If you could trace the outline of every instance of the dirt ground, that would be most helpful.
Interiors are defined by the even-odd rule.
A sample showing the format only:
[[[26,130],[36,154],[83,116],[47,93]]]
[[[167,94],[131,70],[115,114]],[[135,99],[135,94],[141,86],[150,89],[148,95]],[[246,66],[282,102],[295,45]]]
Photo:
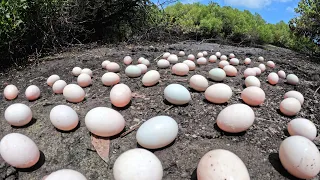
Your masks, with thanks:
[[[307,118],[314,122],[319,130],[320,112],[320,90],[315,94],[316,89],[320,86],[320,64],[309,61],[306,57],[285,49],[269,46],[263,49],[238,47],[207,43],[184,42],[179,44],[144,46],[123,45],[62,53],[51,57],[36,61],[21,70],[11,69],[0,74],[0,87],[1,93],[7,84],[15,84],[20,91],[18,98],[12,101],[6,101],[0,93],[0,110],[1,114],[0,129],[0,138],[9,133],[16,132],[23,133],[35,141],[42,153],[41,159],[35,167],[28,169],[16,169],[8,165],[0,157],[0,179],[13,180],[39,180],[44,176],[58,169],[69,168],[77,170],[85,175],[89,180],[113,180],[112,167],[117,157],[127,150],[138,147],[135,137],[135,131],[122,138],[116,137],[111,140],[110,153],[110,159],[107,164],[98,156],[91,144],[90,134],[84,123],[84,117],[89,110],[99,106],[112,107],[109,98],[110,87],[103,86],[100,79],[106,70],[101,68],[101,61],[106,60],[119,62],[121,66],[121,83],[126,83],[137,96],[133,98],[130,106],[121,109],[115,108],[125,117],[127,130],[139,121],[146,120],[158,115],[169,115],[179,123],[179,133],[175,142],[167,147],[152,152],[161,160],[164,171],[163,180],[196,180],[196,167],[201,157],[208,151],[219,148],[230,150],[239,156],[246,165],[252,180],[275,180],[296,179],[288,174],[281,165],[278,156],[278,151],[281,141],[287,137],[286,126],[289,121],[295,117],[286,117],[279,113],[279,104],[282,100],[285,93],[290,90],[300,91],[305,96],[305,102],[297,117]],[[151,87],[142,87],[141,77],[137,78],[128,78],[124,73],[125,66],[121,61],[126,54],[134,57],[134,64],[141,55],[151,61],[151,69],[157,70],[155,59],[164,52],[178,53],[181,49],[188,54],[206,50],[210,55],[218,51],[227,55],[234,53],[242,62],[245,57],[252,57],[253,63],[249,67],[258,66],[257,58],[261,56],[276,63],[276,69],[269,69],[258,78],[262,81],[261,87],[266,92],[266,99],[263,105],[259,107],[253,107],[256,117],[254,124],[247,132],[238,134],[230,134],[222,132],[215,126],[215,119],[220,111],[228,105],[241,102],[240,93],[244,88],[243,70],[247,67],[242,64],[236,67],[240,74],[236,77],[229,77],[223,82],[232,87],[233,95],[227,104],[217,105],[205,101],[204,93],[195,92],[190,89],[192,100],[187,106],[172,106],[165,101],[163,95],[164,88],[171,83],[179,83],[188,88],[188,79],[195,74],[200,74],[207,77],[210,69],[217,67],[217,63],[210,63],[205,66],[197,67],[195,71],[189,72],[188,76],[182,77],[172,75],[170,69],[160,69],[161,81],[158,85]],[[66,102],[62,95],[55,95],[50,87],[46,85],[46,79],[53,74],[57,74],[68,83],[76,83],[76,77],[72,76],[71,69],[76,66],[91,68],[93,72],[93,85],[85,88],[86,98],[83,102],[76,104]],[[67,133],[56,130],[49,120],[50,109],[59,104],[65,104],[71,106],[78,113],[80,120],[80,125],[76,130]],[[4,111],[9,105],[20,102],[29,105],[33,112],[33,121],[25,127],[19,128],[11,127],[4,119]],[[276,72],[281,69],[288,73],[295,73],[300,79],[300,84],[296,86],[288,85],[282,79],[275,87],[266,82],[267,75],[272,71]],[[33,84],[37,85],[42,91],[41,99],[31,102],[27,101],[24,95],[26,87]],[[317,137],[315,144],[319,147],[320,141]],[[209,81],[209,86],[216,82]],[[179,61],[187,58],[183,57]]]

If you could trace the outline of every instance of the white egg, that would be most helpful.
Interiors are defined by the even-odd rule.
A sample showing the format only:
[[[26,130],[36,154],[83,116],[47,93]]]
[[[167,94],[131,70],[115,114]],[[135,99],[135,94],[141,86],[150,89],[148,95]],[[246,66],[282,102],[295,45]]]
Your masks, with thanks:
[[[268,61],[267,64],[268,67],[273,68],[275,67],[275,63],[272,61]]]
[[[168,68],[170,66],[170,62],[167,60],[162,59],[157,62],[157,66],[160,68]]]
[[[144,57],[140,57],[138,60],[138,63],[141,64],[142,62],[142,60],[146,59]],[[170,56],[170,53],[169,54]]]
[[[57,75],[55,74],[53,75],[51,75],[47,80],[47,84],[50,86],[52,86],[54,83],[55,82],[61,78]]]
[[[251,59],[250,58],[246,58],[244,61],[245,64],[248,65],[251,63]]]
[[[112,104],[113,105],[117,107],[124,107],[128,105],[131,101],[132,97],[132,92],[130,88],[126,84],[120,83],[122,84],[118,84],[113,87],[110,92],[110,100]]]
[[[193,61],[195,60],[195,56],[193,54],[189,54],[187,59]]]
[[[178,54],[180,57],[185,56],[185,52],[184,51],[180,51]]]
[[[107,64],[106,69],[110,72],[119,72],[120,70],[120,65],[114,62],[109,62],[111,63]]]
[[[263,64],[259,64],[258,68],[260,68],[261,72],[264,72],[266,70],[266,66]]]
[[[302,179],[311,179],[317,175],[320,171],[320,155],[319,151],[317,147],[313,142],[306,138],[302,136],[290,136],[283,141],[280,146],[279,152],[279,156],[281,163],[286,170],[291,174],[296,177]]]
[[[116,160],[113,166],[113,175],[115,180],[162,180],[163,174],[163,169],[162,165],[160,161],[154,154],[147,150],[140,148],[134,148],[136,149],[131,149],[121,154]]]
[[[296,135],[303,136],[311,140],[312,141],[316,138],[317,134],[317,129],[314,123],[307,119],[303,118],[298,118],[291,120],[288,124],[287,128],[290,135],[292,136]]]
[[[37,146],[33,140],[26,136],[22,134],[18,133],[11,133],[6,135],[1,139],[0,146],[0,152],[1,156],[5,162],[6,162],[10,165],[17,168],[29,168],[35,165],[39,160],[40,156],[40,152]]]
[[[216,52],[215,54],[219,59],[221,57],[221,53],[220,52]]]
[[[260,87],[261,84],[259,79],[254,76],[249,76],[245,79],[245,83],[246,87],[255,86]]]
[[[218,68],[214,68],[210,70],[209,73],[209,78],[215,81],[223,81],[226,77],[226,72],[222,69]]]
[[[172,66],[172,73],[179,76],[184,76],[188,74],[189,70],[189,66],[184,63],[178,63]]]
[[[48,176],[43,180],[87,180],[86,177],[79,172],[71,169],[61,169],[53,172]]]
[[[240,61],[239,63],[239,59],[235,58],[233,58],[230,60],[230,64],[235,66],[239,65]]]
[[[189,82],[189,86],[195,90],[198,91],[204,91],[208,88],[209,84],[207,79],[204,76],[200,75],[194,75],[190,78]]]
[[[279,70],[281,71],[278,71],[278,76],[283,79],[286,79],[286,74],[283,70]]]
[[[147,72],[148,68],[146,65],[142,64],[137,64],[139,65],[135,65],[141,69],[141,74],[145,74]]]
[[[207,59],[203,57],[199,57],[201,58],[197,59],[197,64],[202,65],[208,64],[207,63]]]
[[[65,131],[69,131],[72,130],[77,127],[77,126],[79,122],[78,114],[70,107],[66,105],[56,105],[50,112],[50,120],[51,122],[57,129]]]
[[[300,92],[296,91],[292,91],[294,90],[290,91],[289,91],[285,93],[284,98],[284,99],[289,97],[296,98],[298,101],[299,99],[300,104],[303,105],[304,101],[304,97]]]
[[[262,72],[260,68],[256,67],[253,67],[255,68],[251,68],[255,70],[256,74],[256,76],[262,75],[261,74]]]
[[[254,110],[253,112],[252,108],[247,105],[243,104],[234,104],[225,108],[219,113],[217,118],[216,121],[219,128],[224,131],[231,133],[239,133],[247,130],[253,125],[255,117]]]
[[[232,52],[229,56],[230,59],[235,58],[235,56]]]
[[[92,109],[86,114],[85,118],[85,122],[86,126],[90,132],[96,135],[103,137],[108,137],[113,136],[118,134],[124,129],[125,125],[125,121],[122,115],[117,111],[113,109],[105,107],[97,107]]]
[[[246,88],[241,92],[241,99],[247,104],[253,106],[258,106],[262,104],[265,100],[265,92],[259,87],[255,86],[251,86]]]
[[[191,71],[195,70],[196,66],[194,62],[190,60],[186,60],[182,62],[187,65],[189,67],[189,71]]]
[[[169,64],[174,64],[178,62],[178,56],[174,54],[172,54],[166,59],[171,63]]]
[[[177,105],[181,105],[186,104],[191,100],[191,96],[189,91],[183,86],[179,84],[169,84],[164,90],[164,95],[166,100],[171,103]]]
[[[227,76],[229,76],[233,77],[237,76],[238,72],[236,68],[234,66],[230,65],[225,65],[227,66],[224,66],[223,70],[225,71]]]
[[[39,98],[41,93],[39,88],[38,87],[34,85],[31,85],[26,89],[25,94],[26,98],[30,101],[31,101],[35,100]]]
[[[204,57],[204,54],[201,52],[200,51],[197,55],[198,58]]]
[[[247,68],[244,72],[244,76],[245,78],[249,76],[256,76],[256,71],[252,68]]]
[[[146,86],[152,86],[158,83],[160,79],[160,73],[158,71],[154,70],[151,70],[149,71],[143,76],[142,81],[143,85]]]
[[[288,74],[286,78],[287,79],[287,83],[293,85],[297,85],[299,83],[299,79],[296,75],[292,74]]]
[[[212,55],[209,57],[209,62],[213,63],[217,61],[218,58],[216,57],[218,56]]]
[[[127,66],[125,70],[125,74],[129,77],[133,78],[141,76],[141,68],[137,67],[139,66],[134,65],[130,65],[128,66]]]
[[[52,87],[54,93],[58,94],[62,94],[63,92],[63,88],[64,90],[65,86],[67,86],[67,83],[63,80],[59,80],[55,82]]]
[[[295,98],[292,98],[291,97],[284,99],[280,104],[280,111],[285,115],[289,116],[293,116],[297,114],[301,109],[301,105],[299,101]]]
[[[221,149],[216,149],[208,152],[201,158],[198,164],[197,169],[197,179],[200,180],[250,180],[249,172],[248,171],[245,165],[241,159],[235,154],[227,150]]]
[[[226,55],[222,55],[220,58],[221,61],[225,61],[228,60],[227,56]]]
[[[272,85],[274,85],[278,83],[279,81],[279,75],[278,77],[277,73],[273,72],[271,72],[268,76],[267,78],[269,83]]]
[[[261,55],[258,59],[259,62],[263,62],[264,60],[264,59]]]
[[[208,52],[206,51],[201,52],[203,53],[203,56],[207,56],[208,54]]]
[[[119,83],[120,81],[120,76],[117,74],[113,72],[108,72],[104,74],[101,78],[102,83],[107,86],[111,86]]]
[[[216,83],[218,84],[214,84],[208,87],[205,92],[205,98],[210,102],[218,104],[225,103],[232,97],[232,89],[227,85],[223,83]]]
[[[171,54],[169,52],[165,52],[162,57],[165,59],[167,59]]]
[[[133,59],[129,56],[125,56],[125,58],[123,60],[124,64],[128,65],[132,63]]]
[[[141,125],[138,130],[136,136],[137,142],[143,147],[149,149],[155,149],[162,148],[168,145],[174,141],[178,134],[178,125],[176,121],[170,117],[168,116],[157,116],[148,120]]]
[[[29,123],[32,119],[32,112],[29,106],[26,105],[21,103],[15,103],[6,108],[4,116],[6,120],[10,125],[17,126],[23,126]]]
[[[141,63],[142,64],[146,65],[148,68],[150,65],[150,61],[146,59],[143,59]]]
[[[6,99],[11,100],[15,99],[18,95],[19,93],[19,91],[15,85],[9,84],[11,85],[7,85],[5,88],[3,93]]]
[[[103,61],[101,65],[102,67],[102,68],[106,69],[106,66],[111,62],[108,60],[104,60],[106,61]],[[79,73],[79,75],[80,75],[80,74]]]
[[[85,91],[78,85],[74,84],[70,84],[66,86],[65,87],[63,90],[63,94],[66,100],[73,103],[77,103],[83,101],[85,97]]]
[[[72,74],[75,76],[79,76],[81,73],[82,69],[79,67],[74,67],[72,70]]]
[[[229,65],[229,62],[227,61],[220,61],[219,63],[219,67],[222,69],[227,65]]]
[[[77,79],[77,81],[78,85],[82,87],[86,87],[92,84],[92,81],[91,76],[85,73],[83,73],[79,75]]]
[[[84,73],[90,75],[88,76],[92,77],[93,73],[91,69],[85,68],[83,69],[82,70],[80,75]],[[109,62],[109,64],[110,64],[110,63]]]

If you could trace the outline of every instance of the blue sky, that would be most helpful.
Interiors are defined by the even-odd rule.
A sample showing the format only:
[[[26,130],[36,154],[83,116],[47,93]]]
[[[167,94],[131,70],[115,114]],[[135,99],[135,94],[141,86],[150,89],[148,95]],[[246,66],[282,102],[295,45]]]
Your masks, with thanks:
[[[287,22],[292,18],[297,16],[298,15],[294,12],[294,8],[297,7],[299,0],[211,0],[218,3],[222,6],[229,6],[240,9],[241,10],[248,10],[253,13],[258,12],[267,22],[272,23],[276,23],[282,20],[286,22]],[[209,3],[211,1],[209,0],[180,0],[180,2],[185,3],[190,3],[199,2],[205,4]],[[151,0],[155,2],[162,1],[162,2],[165,0]]]

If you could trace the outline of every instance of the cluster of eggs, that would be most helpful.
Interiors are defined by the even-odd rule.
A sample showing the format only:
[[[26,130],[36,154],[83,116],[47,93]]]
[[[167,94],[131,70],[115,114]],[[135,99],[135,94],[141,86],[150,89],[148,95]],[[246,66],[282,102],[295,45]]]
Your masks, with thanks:
[[[162,179],[163,171],[161,161],[152,153],[145,149],[159,149],[167,146],[175,140],[178,134],[178,122],[169,116],[156,116],[143,123],[138,129],[136,135],[137,142],[142,148],[131,149],[121,154],[116,160],[113,167],[113,175],[116,180],[135,179]],[[220,104],[228,102],[233,94],[231,87],[221,82],[228,76],[233,77],[239,74],[236,66],[241,63],[232,52],[228,57],[218,52],[206,59],[208,51],[199,52],[196,56],[189,54],[183,62],[179,63],[179,57],[185,56],[185,51],[180,51],[177,55],[166,52],[157,63],[159,69],[171,67],[172,74],[184,76],[199,66],[217,62],[219,58],[218,68],[211,69],[208,73],[208,77],[217,83],[210,86],[206,77],[196,74],[189,79],[189,86],[196,91],[204,92],[205,97],[210,103]],[[309,120],[301,118],[296,118],[288,123],[288,131],[291,136],[281,143],[279,152],[280,160],[284,167],[293,175],[300,178],[313,178],[320,170],[320,158],[319,151],[311,141],[317,136],[317,130],[314,124]],[[216,122],[221,130],[231,133],[237,133],[246,131],[254,124],[255,114],[251,106],[261,106],[265,100],[265,92],[260,88],[261,84],[257,76],[266,71],[266,67],[262,62],[258,67],[248,68],[244,71],[245,83],[246,88],[241,92],[241,98],[245,104],[233,104],[226,107],[217,115]],[[216,149],[205,153],[198,163],[197,174],[198,179],[208,179],[236,177],[242,179],[251,179],[245,165],[237,155],[229,151],[221,149]],[[18,168],[27,168],[36,164],[40,156],[38,147],[29,137],[18,133],[10,133],[2,138],[0,144],[0,154],[7,163]],[[87,112],[85,119],[85,125],[92,134],[103,137],[113,137],[123,131],[126,122],[123,116],[116,110],[106,107],[96,107]],[[52,87],[54,93],[63,95],[67,101],[75,103],[81,102],[85,97],[84,87],[91,85],[92,71],[87,68],[74,67],[72,71],[73,76],[77,76],[77,84],[68,84],[57,75],[50,76],[47,80],[47,84]],[[119,64],[107,60],[102,62],[102,68],[109,70],[101,78],[102,83],[107,86],[113,86],[110,92],[110,102],[117,107],[124,107],[130,103],[132,96],[131,89],[127,85],[120,83],[120,77],[117,73],[121,70]],[[133,60],[129,55],[122,60],[126,66],[125,73],[130,78],[140,77],[143,73],[142,82],[143,86],[154,86],[160,81],[160,73],[155,70],[147,70],[151,62],[141,56],[138,60],[138,64],[133,66]],[[50,120],[54,127],[63,131],[73,130],[79,123],[79,118],[77,112],[67,105],[57,105],[50,112]],[[16,103],[9,106],[5,112],[5,118],[10,125],[17,126],[24,126],[32,120],[32,111],[29,107],[21,103]],[[183,105],[191,102],[191,93],[182,85],[173,83],[164,88],[164,98],[173,105]],[[299,112],[304,101],[303,95],[296,91],[289,91],[284,95],[284,99],[280,104],[280,111],[284,114],[290,116],[295,115]],[[298,77],[293,74],[286,75],[283,70],[276,73],[270,73],[267,80],[271,85],[276,85],[280,78],[286,79],[288,84],[297,85],[299,81]],[[87,179],[80,173],[71,169],[62,169],[52,173],[44,178],[48,180],[68,177],[82,180]],[[40,97],[40,89],[34,85],[27,87],[26,96],[29,100],[34,100]],[[4,91],[4,96],[9,100],[15,99],[20,91],[13,85],[8,85]],[[268,61],[266,65],[270,68],[275,68],[275,62]],[[251,64],[251,59],[247,58],[242,62],[246,65]],[[215,166],[223,162],[226,168]],[[298,164],[298,159],[306,159],[303,163]],[[259,56],[258,61],[263,62],[264,58]],[[307,149],[308,153],[301,153]]]

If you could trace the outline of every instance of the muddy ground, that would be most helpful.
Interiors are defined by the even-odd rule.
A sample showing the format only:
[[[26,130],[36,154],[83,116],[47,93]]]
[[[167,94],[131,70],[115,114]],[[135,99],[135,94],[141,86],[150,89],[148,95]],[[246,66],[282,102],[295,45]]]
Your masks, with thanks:
[[[91,144],[90,134],[84,123],[84,117],[90,109],[100,106],[112,107],[109,98],[110,87],[103,86],[100,79],[106,71],[100,67],[103,60],[108,60],[121,63],[121,82],[127,84],[137,96],[133,98],[130,106],[120,109],[116,108],[124,117],[126,121],[126,130],[140,121],[146,120],[158,115],[167,115],[172,117],[179,123],[179,133],[175,142],[166,148],[153,151],[156,156],[161,160],[164,171],[164,180],[195,180],[197,164],[202,156],[208,151],[219,148],[230,150],[239,156],[246,165],[252,180],[269,180],[295,179],[286,172],[281,165],[278,156],[278,151],[281,141],[287,137],[286,126],[289,121],[295,117],[286,117],[280,114],[278,108],[285,92],[292,90],[299,90],[305,97],[305,102],[302,109],[296,117],[307,118],[314,122],[319,130],[320,112],[320,93],[315,91],[320,85],[320,65],[307,59],[307,57],[285,49],[269,46],[265,48],[248,48],[206,43],[185,42],[171,45],[136,46],[132,45],[123,45],[68,52],[35,61],[26,67],[19,70],[15,69],[7,70],[0,75],[0,88],[2,93],[6,84],[15,84],[20,90],[19,97],[12,101],[6,101],[0,93],[0,110],[1,114],[0,129],[0,138],[9,133],[14,132],[23,133],[34,140],[43,154],[41,159],[35,167],[26,170],[16,169],[5,163],[0,158],[0,179],[39,180],[44,176],[58,169],[67,168],[78,170],[91,180],[113,180],[112,167],[117,157],[127,150],[138,147],[135,137],[135,131],[122,138],[118,137],[113,138],[111,142],[109,163],[105,163],[97,154]],[[124,75],[125,66],[122,62],[124,55],[130,55],[135,59],[134,64],[141,55],[150,60],[152,65],[149,69],[157,69],[155,59],[164,52],[178,53],[179,50],[183,50],[188,54],[206,50],[210,55],[219,50],[223,54],[235,53],[238,59],[242,60],[246,57],[252,57],[253,62],[250,67],[259,65],[255,60],[261,55],[267,60],[273,60],[276,64],[276,69],[269,69],[259,77],[267,98],[261,107],[253,107],[256,117],[254,125],[245,133],[237,134],[228,134],[220,131],[215,124],[215,119],[220,111],[228,105],[241,102],[240,93],[244,88],[243,72],[246,66],[242,65],[236,67],[240,72],[237,77],[228,77],[224,82],[233,88],[233,95],[227,104],[217,105],[205,101],[204,94],[190,90],[193,100],[186,106],[172,106],[163,100],[163,89],[171,83],[179,83],[188,88],[188,79],[195,74],[201,74],[208,78],[208,70],[217,67],[217,63],[211,63],[205,66],[198,67],[187,76],[183,77],[172,75],[169,69],[160,69],[161,81],[158,85],[146,88],[142,86],[141,78],[129,78]],[[87,98],[83,102],[76,104],[66,102],[62,95],[54,95],[50,86],[46,86],[46,78],[53,74],[57,74],[68,83],[76,83],[76,77],[71,75],[71,69],[76,66],[91,68],[93,72],[93,85],[85,89]],[[49,119],[49,112],[55,105],[64,104],[71,106],[78,114],[81,122],[79,127],[71,132],[61,132],[54,128]],[[11,127],[5,120],[3,116],[5,109],[10,105],[18,102],[27,104],[32,108],[34,120],[28,126],[20,128]],[[272,71],[276,72],[282,69],[287,73],[295,73],[300,79],[300,84],[296,86],[288,85],[282,79],[275,87],[266,82],[267,75]],[[37,85],[42,91],[41,99],[31,102],[27,101],[24,95],[26,87],[33,84]],[[316,139],[315,143],[319,148],[320,140]],[[209,81],[210,85],[216,82]],[[179,60],[184,60],[186,56]]]

